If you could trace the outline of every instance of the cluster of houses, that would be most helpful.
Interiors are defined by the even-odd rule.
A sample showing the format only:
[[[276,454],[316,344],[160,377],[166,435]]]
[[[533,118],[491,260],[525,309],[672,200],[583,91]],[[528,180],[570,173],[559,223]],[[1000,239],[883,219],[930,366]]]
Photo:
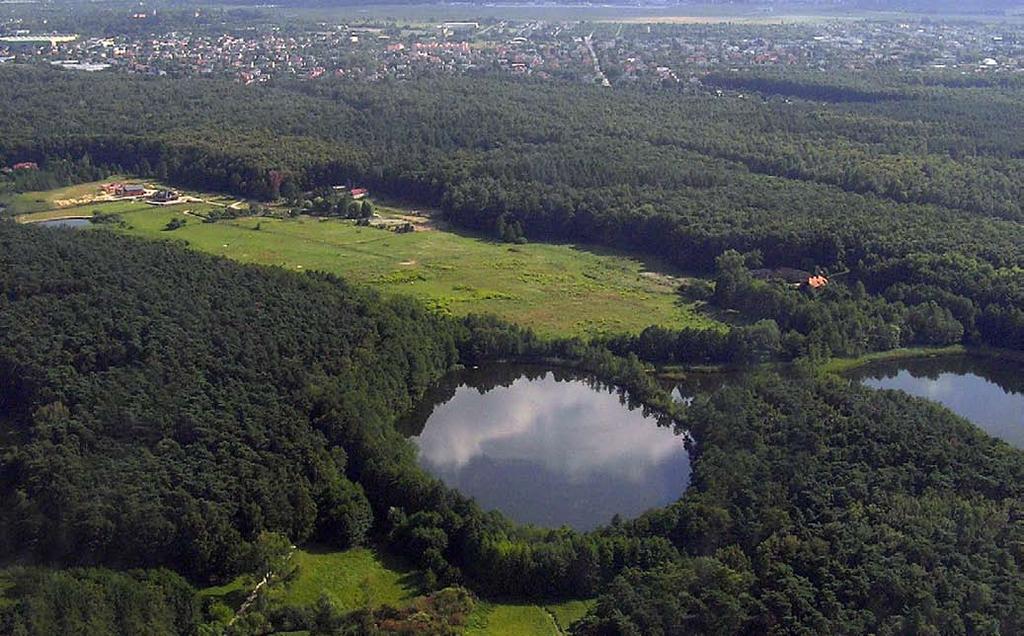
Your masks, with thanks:
[[[484,22],[442,22],[435,27],[405,28],[321,23],[313,27],[268,28],[174,29],[167,32],[56,40],[52,35],[30,36],[53,46],[19,47],[12,59],[18,63],[41,59],[67,67],[88,70],[113,69],[135,73],[227,76],[247,84],[284,76],[311,80],[331,75],[373,81],[389,78],[408,79],[423,75],[485,73],[574,78],[590,83],[596,74],[614,83],[698,83],[705,71],[770,66],[802,66],[819,69],[866,69],[897,66],[910,69],[954,69],[974,73],[1024,73],[1024,39],[1012,37],[1001,23],[973,22],[836,20],[822,22],[767,25],[759,29],[734,25],[623,25],[531,20],[494,20]],[[0,41],[0,62],[6,45]]]

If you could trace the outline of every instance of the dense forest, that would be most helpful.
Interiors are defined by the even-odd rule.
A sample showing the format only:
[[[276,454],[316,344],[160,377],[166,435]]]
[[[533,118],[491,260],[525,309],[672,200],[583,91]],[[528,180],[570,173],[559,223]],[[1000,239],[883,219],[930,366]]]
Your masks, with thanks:
[[[635,361],[578,341],[541,341],[521,329],[486,318],[444,319],[406,300],[386,301],[328,276],[249,267],[189,252],[171,243],[146,243],[103,232],[73,233],[0,224],[0,366],[4,420],[0,525],[4,558],[77,568],[7,570],[15,600],[0,607],[4,632],[196,633],[207,620],[190,587],[262,566],[268,531],[298,542],[314,539],[342,547],[373,540],[414,560],[437,586],[462,584],[482,593],[553,598],[601,594],[596,610],[575,628],[578,633],[903,633],[1012,633],[1024,627],[1024,511],[1020,508],[1024,455],[928,402],[811,377],[754,379],[680,408],[672,402]],[[491,359],[560,359],[625,388],[623,399],[649,407],[694,439],[694,485],[666,508],[586,534],[515,526],[496,513],[488,513],[417,469],[410,445],[392,425],[427,385],[458,363],[474,364]],[[316,611],[270,616],[280,626],[311,626]],[[336,621],[337,632],[361,629],[348,619]]]
[[[41,189],[126,172],[262,200],[300,201],[302,193],[339,184],[357,185],[441,209],[451,222],[508,240],[580,241],[624,248],[711,276],[679,291],[709,304],[732,324],[722,331],[648,329],[593,341],[549,340],[489,317],[444,318],[407,299],[387,299],[328,275],[252,267],[100,231],[75,234],[0,224],[0,559],[22,563],[5,571],[0,633],[215,633],[194,588],[265,567],[271,537],[343,547],[371,543],[411,559],[434,590],[459,585],[485,595],[551,598],[600,597],[596,608],[573,629],[577,634],[768,633],[1015,633],[1024,631],[1024,455],[930,403],[808,375],[749,379],[682,406],[652,380],[647,365],[821,359],[913,345],[975,344],[1024,349],[1024,129],[1012,125],[1024,105],[1021,85],[893,77],[711,76],[697,93],[474,79],[358,84],[338,80],[250,87],[207,79],[174,80],[0,66],[0,165],[34,160],[41,168],[0,176],[0,191]],[[692,436],[693,484],[673,505],[587,533],[518,526],[451,490],[416,467],[414,448],[393,426],[430,386],[456,367],[495,360],[558,361],[620,388],[622,399]],[[275,628],[358,634],[377,619],[372,612],[344,619],[310,608],[267,618]],[[779,266],[829,275],[824,289],[796,288],[752,273]],[[464,595],[448,590],[428,601],[463,607]]]
[[[749,321],[773,320],[788,339],[782,348],[788,357],[848,354],[915,344],[957,342],[1024,348],[1024,294],[1018,269],[1024,264],[1024,193],[1020,184],[1024,139],[1018,127],[1007,126],[1024,104],[1020,83],[959,84],[934,78],[911,82],[902,77],[780,77],[769,74],[708,77],[707,86],[727,89],[695,94],[635,89],[607,92],[584,86],[476,79],[454,79],[366,85],[338,80],[250,87],[215,81],[78,75],[51,69],[0,68],[0,160],[38,160],[46,173],[69,179],[117,169],[256,198],[299,201],[300,192],[336,184],[360,184],[391,195],[441,208],[453,223],[512,240],[585,241],[658,256],[685,269],[716,273],[728,249],[740,253],[749,267],[795,267],[843,277],[816,302],[757,289],[721,300],[725,309],[756,308]]]

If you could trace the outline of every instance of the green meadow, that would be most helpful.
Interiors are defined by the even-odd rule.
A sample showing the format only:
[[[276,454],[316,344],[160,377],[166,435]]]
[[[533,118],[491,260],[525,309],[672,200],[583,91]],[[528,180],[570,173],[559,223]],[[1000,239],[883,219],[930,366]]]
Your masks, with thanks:
[[[365,548],[356,548],[344,551],[333,551],[309,547],[295,551],[291,558],[298,569],[296,577],[275,587],[271,594],[272,602],[288,605],[313,605],[323,593],[341,610],[348,610],[385,605],[400,607],[408,606],[422,592],[420,574],[396,562],[391,562],[379,552]]]
[[[607,250],[574,245],[532,244],[517,245],[495,242],[485,237],[433,229],[400,234],[378,228],[356,226],[353,221],[307,217],[287,218],[244,218],[204,224],[201,215],[216,205],[212,203],[186,203],[161,208],[137,202],[99,203],[28,214],[19,220],[32,221],[59,216],[90,216],[95,211],[120,214],[126,224],[116,230],[148,238],[182,240],[195,249],[250,263],[279,266],[292,271],[323,270],[388,293],[412,295],[441,313],[459,316],[475,313],[492,313],[550,336],[569,336],[640,331],[651,323],[671,328],[715,326],[719,324],[692,303],[684,302],[676,290],[684,278],[658,263],[644,261]],[[186,224],[172,232],[165,229],[173,218]],[[378,208],[383,217],[399,215],[398,209]],[[33,192],[31,202],[44,198]],[[21,206],[12,206],[14,213],[22,213]]]
[[[595,601],[581,601],[577,600],[545,605],[491,603],[484,601],[480,602],[469,617],[466,633],[469,636],[507,636],[551,634],[555,635],[565,633],[572,623],[582,618],[593,605]]]
[[[417,597],[425,593],[420,572],[371,548],[356,548],[338,551],[307,546],[294,552],[291,557],[297,568],[295,574],[284,581],[274,581],[270,587],[269,603],[280,606],[307,606],[316,603],[322,594],[327,596],[336,607],[344,611],[387,605],[400,608],[411,605]],[[573,622],[583,617],[594,601],[568,601],[546,605],[492,602],[481,599],[468,618],[465,633],[469,635],[507,636],[558,636]],[[233,611],[238,609],[254,584],[250,577],[240,577],[225,585],[201,590],[199,596],[214,598]],[[3,582],[0,578],[0,593]]]

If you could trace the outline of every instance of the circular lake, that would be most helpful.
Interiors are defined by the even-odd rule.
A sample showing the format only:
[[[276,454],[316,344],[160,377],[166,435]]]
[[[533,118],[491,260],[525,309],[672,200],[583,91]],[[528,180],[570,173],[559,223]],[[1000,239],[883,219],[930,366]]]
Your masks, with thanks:
[[[1018,448],[1024,448],[1024,363],[1001,359],[969,356],[954,356],[894,361],[872,364],[852,372],[851,376],[868,386],[883,389],[895,389],[939,402],[992,435]]]
[[[570,372],[509,365],[498,365],[455,373],[445,378],[400,426],[418,447],[418,461],[425,470],[477,501],[484,509],[497,509],[515,521],[547,527],[567,526],[587,531],[610,521],[615,514],[632,517],[680,498],[690,482],[690,462],[684,439],[637,408],[630,408],[621,392]]]

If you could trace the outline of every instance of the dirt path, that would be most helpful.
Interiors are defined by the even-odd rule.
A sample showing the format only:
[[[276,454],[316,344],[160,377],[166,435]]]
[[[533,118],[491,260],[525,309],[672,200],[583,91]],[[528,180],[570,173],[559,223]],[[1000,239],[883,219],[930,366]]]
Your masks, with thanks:
[[[262,588],[270,583],[274,576],[274,571],[268,571],[252,591],[229,622],[228,624],[229,628],[240,617],[247,612],[250,607],[256,600],[259,592]],[[286,561],[290,561],[296,548],[293,545],[286,558]]]
[[[228,626],[233,625],[238,618],[243,615],[256,600],[259,590],[268,583],[272,573],[268,572],[264,576],[262,580],[258,583],[236,613],[234,617],[229,621]]]
[[[600,66],[599,59],[593,46],[592,33],[584,37],[584,42],[589,51],[597,78],[600,79],[601,85],[605,87],[610,87],[611,85]]]

